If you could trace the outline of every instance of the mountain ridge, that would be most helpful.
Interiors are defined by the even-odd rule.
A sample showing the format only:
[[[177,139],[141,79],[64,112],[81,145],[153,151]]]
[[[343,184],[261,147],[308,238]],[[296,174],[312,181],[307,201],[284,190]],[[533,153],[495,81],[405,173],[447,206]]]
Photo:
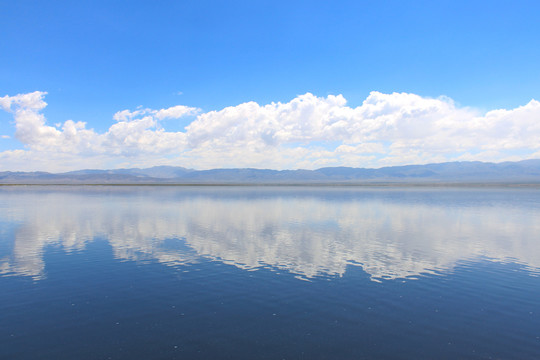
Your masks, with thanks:
[[[391,166],[379,168],[325,167],[314,170],[297,169],[293,170],[283,170],[244,168],[223,168],[204,170],[198,170],[172,166],[156,166],[148,168],[133,168],[101,170],[97,169],[86,169],[61,173],[8,171],[0,172],[0,184],[304,184],[353,184],[398,183],[410,184],[415,183],[540,183],[540,159],[530,159],[521,161],[496,163],[473,161],[434,163],[421,165],[411,165]]]

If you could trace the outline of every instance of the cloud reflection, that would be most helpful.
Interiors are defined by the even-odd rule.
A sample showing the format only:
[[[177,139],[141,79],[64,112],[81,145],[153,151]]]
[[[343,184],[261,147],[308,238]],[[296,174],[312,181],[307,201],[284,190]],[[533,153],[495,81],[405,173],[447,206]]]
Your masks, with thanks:
[[[429,273],[450,271],[459,262],[485,257],[498,261],[516,261],[534,269],[540,269],[540,243],[536,240],[540,230],[540,195],[528,190],[456,190],[304,189],[174,188],[84,188],[54,189],[46,188],[12,188],[0,190],[0,218],[11,230],[0,233],[0,253],[0,274],[33,276],[37,280],[45,275],[44,254],[48,246],[60,246],[67,252],[84,250],[88,243],[100,238],[108,240],[117,259],[138,261],[155,260],[168,265],[187,265],[208,258],[246,269],[265,267],[285,270],[304,278],[319,276],[342,276],[350,265],[360,265],[374,280],[410,277]]]

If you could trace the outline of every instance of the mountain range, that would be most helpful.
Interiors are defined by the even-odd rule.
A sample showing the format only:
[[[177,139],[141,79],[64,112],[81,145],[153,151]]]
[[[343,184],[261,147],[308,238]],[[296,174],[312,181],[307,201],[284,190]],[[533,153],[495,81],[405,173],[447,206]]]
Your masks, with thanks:
[[[511,183],[518,184],[525,183],[540,184],[540,158],[515,162],[490,163],[486,162],[452,162],[417,165],[396,166],[379,168],[326,167],[315,170],[279,170],[244,168],[197,170],[171,166],[158,166],[142,169],[138,168],[105,170],[90,169],[60,173],[36,172],[14,172],[8,171],[0,172],[0,184],[395,184],[416,184],[445,183],[452,184],[467,183],[476,184]]]

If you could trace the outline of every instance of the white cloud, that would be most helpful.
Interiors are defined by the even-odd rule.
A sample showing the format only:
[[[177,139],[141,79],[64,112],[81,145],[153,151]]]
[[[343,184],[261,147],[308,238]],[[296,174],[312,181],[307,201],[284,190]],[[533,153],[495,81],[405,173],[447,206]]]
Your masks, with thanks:
[[[161,120],[164,119],[177,119],[189,115],[195,115],[201,110],[199,109],[180,105],[174,106],[166,109],[162,109],[156,112],[155,115],[156,118]]]
[[[136,118],[144,115],[153,117],[158,120],[169,119],[177,119],[182,117],[191,115],[195,115],[200,112],[200,109],[186,106],[182,105],[178,105],[165,109],[157,110],[147,109],[139,109],[135,111],[125,110],[117,112],[113,115],[113,119],[117,121],[122,121],[126,122],[131,121]]]
[[[366,167],[459,160],[499,161],[535,157],[540,151],[540,102],[533,100],[519,108],[493,110],[483,114],[471,108],[459,107],[448,97],[429,98],[407,93],[385,94],[373,91],[358,108],[348,107],[343,95],[318,97],[309,93],[298,96],[289,102],[260,105],[254,101],[203,113],[200,109],[182,105],[156,110],[141,107],[135,110],[122,110],[113,115],[115,121],[104,134],[88,129],[86,123],[69,120],[55,126],[49,126],[41,112],[47,104],[43,100],[45,92],[34,93],[0,97],[0,107],[13,114],[16,129],[15,137],[25,145],[23,163],[19,152],[6,151],[0,154],[3,160],[2,167],[6,170],[64,170],[85,167],[149,166],[160,164],[168,164],[199,168],[227,167],[288,168],[315,168],[323,166],[347,166]],[[198,115],[182,132],[167,132],[160,121]]]

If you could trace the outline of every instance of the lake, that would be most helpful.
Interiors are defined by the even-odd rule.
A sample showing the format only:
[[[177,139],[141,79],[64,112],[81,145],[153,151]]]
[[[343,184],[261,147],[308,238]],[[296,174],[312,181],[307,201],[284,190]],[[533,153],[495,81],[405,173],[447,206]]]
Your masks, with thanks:
[[[540,188],[323,187],[147,186],[0,186],[0,359],[540,359]]]

